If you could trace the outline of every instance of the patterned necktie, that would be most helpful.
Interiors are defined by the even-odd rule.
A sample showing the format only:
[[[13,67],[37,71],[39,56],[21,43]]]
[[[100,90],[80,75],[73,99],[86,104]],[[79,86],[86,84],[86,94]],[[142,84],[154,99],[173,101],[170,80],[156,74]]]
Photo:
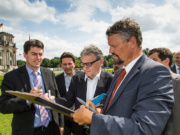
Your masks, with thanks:
[[[44,126],[47,127],[49,123],[50,119],[48,113],[48,112],[44,106],[38,105],[40,113],[41,121]],[[35,88],[41,89],[42,86],[40,77],[37,72],[33,71],[32,73],[34,74],[34,78],[33,83]]]
[[[122,69],[120,74],[119,75],[118,79],[116,83],[115,87],[110,99],[107,107],[106,110],[106,112],[108,108],[116,92],[118,88],[126,73],[125,69]]]

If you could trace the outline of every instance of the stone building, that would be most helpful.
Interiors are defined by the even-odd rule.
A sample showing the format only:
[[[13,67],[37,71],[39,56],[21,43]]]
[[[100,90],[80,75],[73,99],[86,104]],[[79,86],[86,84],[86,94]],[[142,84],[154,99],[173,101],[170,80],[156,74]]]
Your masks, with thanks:
[[[11,34],[4,32],[0,32],[0,71],[4,72],[8,72],[12,70],[17,68],[16,55],[16,49],[17,51],[16,44],[14,42],[14,36]]]

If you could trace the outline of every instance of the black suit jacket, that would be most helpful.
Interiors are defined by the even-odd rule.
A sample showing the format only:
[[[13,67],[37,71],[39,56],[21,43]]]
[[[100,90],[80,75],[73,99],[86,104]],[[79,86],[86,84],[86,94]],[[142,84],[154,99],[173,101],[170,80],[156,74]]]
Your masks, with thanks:
[[[176,67],[174,63],[171,67],[171,71],[177,74]]]
[[[59,94],[60,92],[61,97],[64,97],[66,94],[67,93],[65,83],[64,72],[60,74],[55,77],[57,86],[58,88]],[[83,73],[81,71],[75,71],[75,74]]]
[[[10,95],[5,92],[7,90],[11,90],[25,92],[30,92],[31,89],[29,76],[25,66],[21,67],[8,73],[4,76],[4,80],[3,80],[1,88],[2,94],[0,97],[0,112],[5,114],[9,113],[13,113],[12,128],[12,134],[15,135],[33,135],[35,112],[35,109],[33,104],[32,103],[30,107],[26,104],[26,100],[21,99],[21,98]],[[44,84],[45,89],[46,93],[48,89],[50,89],[53,96],[60,97],[55,80],[55,77],[53,72],[45,68],[42,67],[40,68]],[[52,115],[55,122],[59,125],[59,117],[57,112],[52,111]]]
[[[75,102],[75,109],[78,109],[81,105],[81,103],[75,98],[78,97],[82,99],[82,100],[86,101],[87,83],[88,82],[84,80],[85,76],[85,73],[83,72],[80,73],[75,75],[72,78],[68,93],[66,95],[64,98],[64,100],[62,99],[56,99],[56,102],[61,104],[67,107],[71,107]],[[94,97],[101,94],[102,93],[106,93],[109,88],[110,85],[113,77],[113,75],[107,72],[101,71],[100,78],[98,82],[94,96]],[[74,126],[74,134],[81,135],[82,129],[83,131],[83,126],[78,126],[80,125],[76,124]]]
[[[67,94],[65,83],[64,72],[60,74],[55,77],[56,82],[58,89],[59,92],[62,98],[63,97]],[[63,115],[61,115],[61,125],[59,126],[64,127],[65,121],[64,123],[64,119],[66,120],[70,120],[68,119],[70,118],[65,116],[65,119]],[[77,71],[75,72],[76,74],[81,73],[81,71]]]
[[[55,77],[57,86],[58,88],[59,94],[60,92],[61,97],[64,97],[66,94],[67,93],[65,83],[64,72],[60,74]]]

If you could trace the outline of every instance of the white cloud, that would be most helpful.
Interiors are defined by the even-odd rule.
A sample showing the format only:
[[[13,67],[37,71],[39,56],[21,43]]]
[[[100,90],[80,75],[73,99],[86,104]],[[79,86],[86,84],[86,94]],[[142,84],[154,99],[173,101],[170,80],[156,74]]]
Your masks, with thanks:
[[[177,47],[180,43],[179,41],[180,21],[180,15],[179,17],[180,9],[180,1],[176,0],[167,0],[165,4],[160,6],[153,4],[152,4],[141,2],[136,1],[133,5],[132,7],[128,7],[124,8],[118,6],[117,8],[113,9],[111,9],[112,21],[114,22],[123,18],[130,17],[135,19],[140,25],[143,32],[143,48],[149,48],[151,49],[155,47],[166,47],[170,48],[171,51],[176,51]]]
[[[11,24],[15,24],[14,25],[20,21],[22,21],[26,20],[34,22],[39,23],[45,20],[48,20],[54,23],[57,23],[58,21],[55,17],[56,9],[52,7],[50,7],[44,2],[46,1],[40,1],[36,0],[36,1],[32,3],[27,0],[1,0],[0,5],[0,18],[11,22]]]
[[[80,30],[85,32],[100,31],[99,26],[103,25],[101,26],[107,25],[107,23],[100,21],[95,21],[95,19],[93,18],[97,11],[98,10],[100,10],[102,12],[107,12],[111,6],[109,1],[107,0],[92,0],[88,1],[80,0],[73,1],[75,0],[71,0],[71,5],[69,11],[65,13],[58,16],[59,20],[63,22],[64,25],[68,28],[78,27],[79,29]],[[96,27],[93,27],[94,26]]]

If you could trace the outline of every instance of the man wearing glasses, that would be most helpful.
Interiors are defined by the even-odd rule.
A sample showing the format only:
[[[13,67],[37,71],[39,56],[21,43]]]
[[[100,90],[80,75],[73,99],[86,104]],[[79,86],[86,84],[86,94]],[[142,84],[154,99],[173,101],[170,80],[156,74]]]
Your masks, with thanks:
[[[94,45],[90,45],[90,46],[84,48],[80,55],[81,55],[81,65],[84,71],[84,72],[77,74],[72,77],[71,83],[69,87],[69,90],[65,97],[64,96],[65,100],[61,99],[56,99],[56,102],[61,104],[67,107],[71,107],[75,102],[75,110],[79,108],[81,105],[81,103],[75,98],[78,97],[85,101],[90,100],[94,97],[95,97],[101,94],[102,93],[106,93],[111,83],[113,76],[113,75],[107,72],[105,72],[101,70],[101,66],[103,65],[103,54],[101,50],[95,46]],[[88,129],[83,126],[79,126],[77,123],[73,123],[74,125],[74,135],[84,135],[88,134]]]

